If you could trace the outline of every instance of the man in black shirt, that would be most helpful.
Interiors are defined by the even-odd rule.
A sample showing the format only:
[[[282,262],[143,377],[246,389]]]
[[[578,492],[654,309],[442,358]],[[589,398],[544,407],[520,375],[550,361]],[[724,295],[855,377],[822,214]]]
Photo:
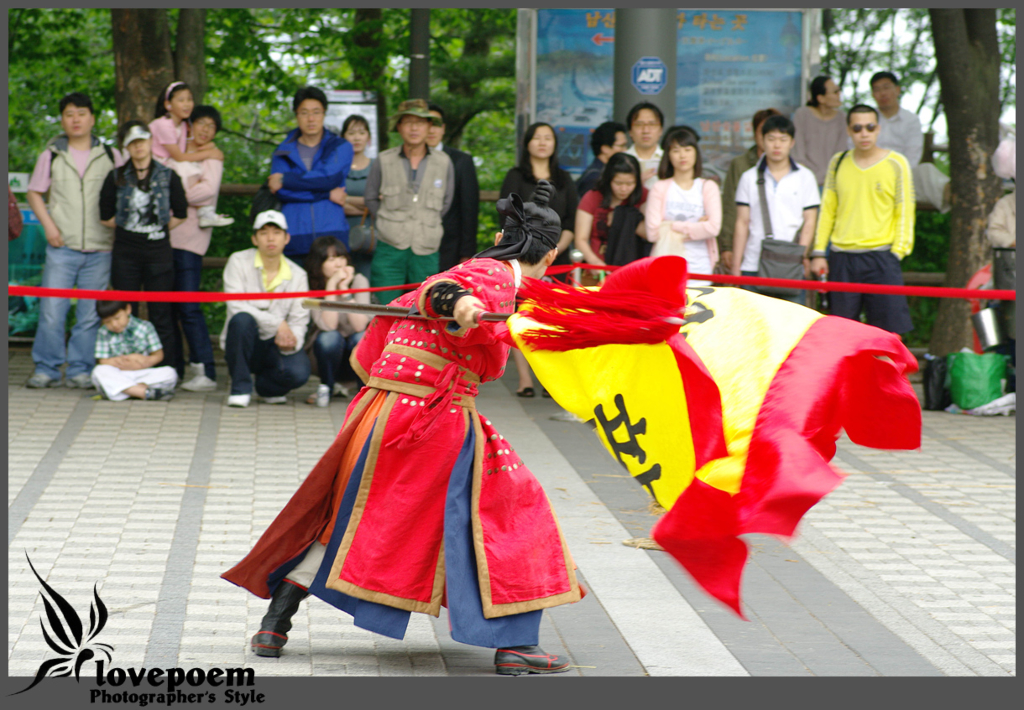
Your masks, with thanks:
[[[430,114],[440,121],[440,125],[433,124],[428,127],[426,143],[432,149],[440,149],[450,157],[455,174],[454,193],[450,209],[443,215],[442,224],[444,232],[439,249],[439,270],[445,271],[473,256],[479,249],[477,243],[479,200],[479,188],[475,166],[471,155],[442,143],[446,131],[444,111],[436,103],[428,104]]]

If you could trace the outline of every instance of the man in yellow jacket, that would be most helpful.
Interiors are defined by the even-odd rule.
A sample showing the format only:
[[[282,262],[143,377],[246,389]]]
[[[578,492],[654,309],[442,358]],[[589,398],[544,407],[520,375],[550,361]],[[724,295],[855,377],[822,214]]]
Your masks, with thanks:
[[[820,215],[813,247],[811,269],[814,274],[828,274],[832,281],[854,283],[904,285],[899,261],[913,250],[915,201],[911,171],[907,159],[897,152],[877,147],[880,126],[877,109],[859,103],[847,113],[847,129],[854,145],[853,150],[836,154],[830,162],[823,191]],[[864,309],[866,323],[901,335],[913,329],[906,297],[902,295],[867,294],[832,292],[831,297],[831,314],[857,320]],[[832,247],[826,260],[825,251],[830,242]]]

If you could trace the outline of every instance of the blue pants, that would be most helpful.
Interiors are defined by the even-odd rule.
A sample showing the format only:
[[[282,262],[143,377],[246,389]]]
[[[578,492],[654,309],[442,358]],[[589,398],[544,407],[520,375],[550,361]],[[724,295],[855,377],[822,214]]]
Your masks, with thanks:
[[[59,379],[61,375],[59,368],[67,362],[66,377],[90,373],[95,364],[95,341],[100,321],[96,313],[96,301],[92,299],[77,299],[76,320],[65,350],[65,327],[71,300],[60,298],[41,298],[38,324],[32,351],[36,372],[44,374],[53,379]],[[102,290],[107,288],[111,270],[111,252],[94,252],[86,253],[66,247],[57,248],[47,245],[41,286],[48,288],[69,289],[76,286],[81,289]]]
[[[348,363],[348,359],[364,335],[364,331],[346,337],[336,330],[320,332],[316,337],[313,344],[313,351],[316,358],[319,376],[322,384],[332,388],[340,375],[355,375]]]
[[[253,390],[253,374],[255,374],[255,389],[257,394],[264,397],[282,396],[306,383],[311,373],[311,367],[308,356],[302,350],[290,355],[283,355],[273,339],[260,340],[258,325],[253,315],[244,312],[235,314],[228,323],[225,352],[227,364],[231,379],[231,394],[251,394]]]
[[[470,427],[450,476],[446,498],[444,528],[444,556],[447,604],[452,638],[457,642],[490,648],[538,644],[542,609],[489,619],[483,616],[471,522],[471,496],[475,433]],[[354,597],[326,587],[327,579],[348,524],[359,488],[372,435],[366,441],[353,470],[337,512],[335,526],[320,567],[309,589],[311,594],[352,615],[354,625],[395,639],[404,638],[411,612]],[[281,581],[305,556],[305,551],[273,572],[268,579],[268,586],[272,592]]]
[[[851,293],[833,291],[830,295],[831,315],[859,320],[862,309],[865,314],[865,323],[896,334],[904,334],[914,329],[906,296],[902,295]],[[830,280],[836,282],[892,285],[903,286],[903,281],[900,259],[889,251],[874,251],[858,253],[837,251],[831,252],[828,258]]]
[[[212,380],[216,379],[213,350],[210,336],[204,316],[199,303],[174,303],[173,310],[176,326],[180,325],[184,338],[188,341],[190,362],[203,364],[206,377]],[[173,249],[175,272],[175,292],[198,292],[200,288],[202,264],[202,256],[190,251],[179,249]],[[176,352],[173,359],[179,366],[179,377],[184,375],[184,360],[181,338],[176,338],[175,342]]]

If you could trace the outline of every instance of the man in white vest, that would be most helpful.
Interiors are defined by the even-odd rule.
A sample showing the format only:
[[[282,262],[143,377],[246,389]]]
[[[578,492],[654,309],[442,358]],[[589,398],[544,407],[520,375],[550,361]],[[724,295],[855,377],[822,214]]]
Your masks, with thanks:
[[[49,142],[38,158],[28,186],[27,202],[44,228],[47,244],[41,285],[46,288],[103,290],[107,288],[110,274],[114,229],[100,224],[99,195],[104,181],[111,169],[123,162],[119,154],[91,134],[95,123],[91,100],[87,95],[75,92],[67,95],[59,102],[60,120],[64,133]],[[75,325],[65,349],[65,327],[70,299],[45,297],[40,300],[39,320],[32,351],[35,369],[25,386],[32,388],[54,387],[61,384],[61,368],[67,363],[64,382],[67,387],[93,388],[90,374],[95,365],[94,350],[100,320],[96,314],[96,300],[78,298]]]
[[[364,194],[365,203],[374,219],[378,239],[371,266],[371,285],[375,287],[419,283],[440,270],[438,252],[444,231],[441,219],[452,204],[454,192],[454,170],[450,157],[443,151],[430,149],[426,143],[429,125],[440,125],[440,119],[430,114],[427,102],[419,98],[401,102],[397,111],[390,119],[390,131],[397,131],[404,141],[402,145],[382,152],[371,168]],[[401,290],[377,292],[378,302],[386,303],[401,295]]]

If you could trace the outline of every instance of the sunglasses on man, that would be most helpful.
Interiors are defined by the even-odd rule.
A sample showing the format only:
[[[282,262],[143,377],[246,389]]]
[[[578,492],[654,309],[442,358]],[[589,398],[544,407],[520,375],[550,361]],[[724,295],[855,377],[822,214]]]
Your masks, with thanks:
[[[878,124],[874,123],[869,123],[867,124],[853,124],[851,127],[852,132],[859,133],[865,130],[870,133],[875,131],[878,127]]]

